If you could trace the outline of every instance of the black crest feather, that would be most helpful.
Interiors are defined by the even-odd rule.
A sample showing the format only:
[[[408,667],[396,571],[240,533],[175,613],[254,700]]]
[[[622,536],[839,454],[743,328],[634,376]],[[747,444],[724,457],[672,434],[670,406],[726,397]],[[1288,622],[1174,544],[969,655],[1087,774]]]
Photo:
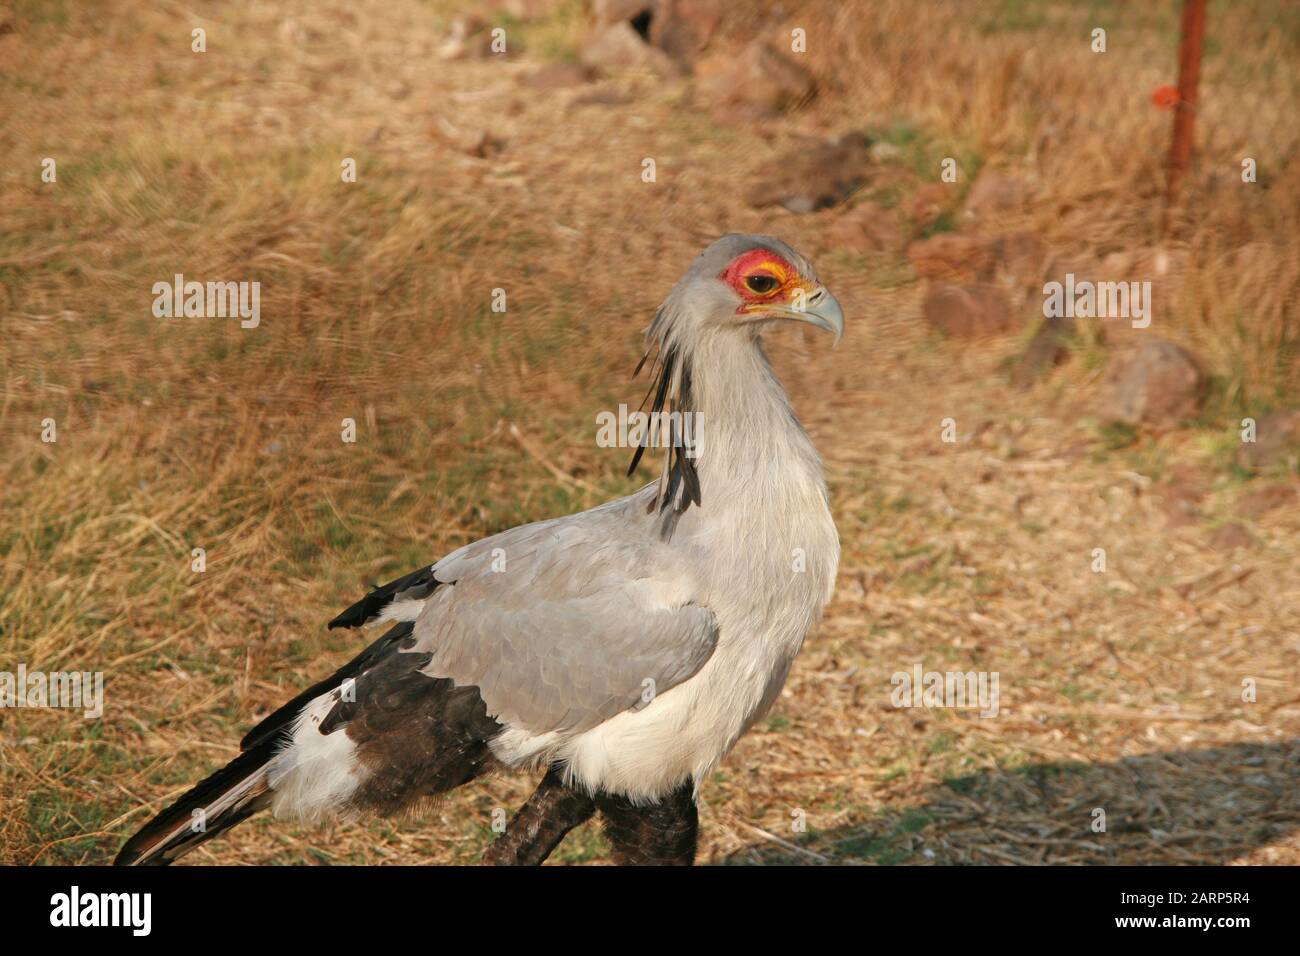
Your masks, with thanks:
[[[691,365],[675,345],[658,350],[650,366],[651,383],[637,411],[647,411],[645,403],[650,402],[648,412],[651,424],[645,430],[629,464],[627,475],[633,475],[649,444],[667,428],[668,446],[659,495],[649,508],[665,515],[664,530],[668,535],[680,516],[692,505],[701,505],[700,485],[695,463],[695,448],[692,442],[692,429],[684,427],[685,415],[694,414],[690,401],[691,383]],[[652,357],[648,350],[637,365],[636,375]]]

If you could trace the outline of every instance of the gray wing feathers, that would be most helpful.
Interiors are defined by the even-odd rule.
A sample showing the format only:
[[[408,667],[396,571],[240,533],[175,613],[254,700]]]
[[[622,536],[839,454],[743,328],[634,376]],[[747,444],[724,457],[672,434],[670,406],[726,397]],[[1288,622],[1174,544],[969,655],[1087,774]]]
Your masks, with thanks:
[[[586,730],[641,702],[644,690],[660,693],[692,676],[711,654],[716,638],[716,624],[709,610],[690,605],[675,609],[648,610],[622,593],[556,601],[542,601],[527,610],[504,610],[480,603],[457,608],[430,633],[435,650],[425,672],[453,678],[456,682],[477,685],[491,715],[536,732]]]
[[[693,603],[689,561],[658,539],[652,523],[642,520],[641,494],[585,513],[517,528],[462,549],[434,565],[437,578],[455,584],[437,591],[414,626],[419,650],[433,654],[424,672],[478,688],[491,715],[535,733],[583,731],[642,703],[647,690],[655,696],[693,676],[708,659],[717,641],[717,623],[710,609]]]

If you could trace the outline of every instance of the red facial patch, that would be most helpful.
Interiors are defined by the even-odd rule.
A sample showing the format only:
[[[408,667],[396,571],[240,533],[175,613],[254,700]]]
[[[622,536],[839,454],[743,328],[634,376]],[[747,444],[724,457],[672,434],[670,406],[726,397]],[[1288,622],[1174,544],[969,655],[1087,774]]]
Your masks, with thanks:
[[[759,248],[747,252],[736,258],[721,275],[721,279],[741,297],[742,305],[738,311],[745,311],[753,305],[787,300],[794,289],[802,287],[803,281],[797,269],[783,257],[769,249]]]

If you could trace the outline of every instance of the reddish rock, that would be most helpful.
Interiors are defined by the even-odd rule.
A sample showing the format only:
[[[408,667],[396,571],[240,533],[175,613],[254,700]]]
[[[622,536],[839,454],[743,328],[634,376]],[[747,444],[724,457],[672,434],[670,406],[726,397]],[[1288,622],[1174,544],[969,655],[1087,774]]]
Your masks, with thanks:
[[[674,76],[680,72],[673,60],[661,50],[649,44],[628,21],[620,21],[602,29],[598,29],[589,36],[580,54],[581,62],[588,66],[613,71],[627,70],[652,72],[663,76]]]
[[[699,57],[721,22],[720,5],[712,0],[660,0],[654,10],[649,29],[649,41],[680,64],[689,68]]]
[[[907,249],[907,256],[917,274],[925,278],[961,282],[971,282],[992,277],[995,263],[996,241],[984,237],[946,233],[913,242]]]
[[[908,257],[917,273],[926,278],[954,281],[987,281],[997,279],[1010,289],[1037,288],[1041,277],[1045,249],[1040,240],[1029,234],[1015,234],[992,237],[955,233],[943,233],[912,243],[907,250]]]
[[[1254,540],[1241,524],[1233,522],[1220,526],[1211,536],[1209,542],[1210,547],[1217,551],[1228,552],[1238,549],[1254,547]]]
[[[925,226],[936,222],[953,201],[956,192],[950,184],[930,182],[921,185],[907,204],[908,216],[919,225]]]
[[[1270,511],[1294,501],[1297,496],[1297,490],[1293,485],[1275,484],[1255,490],[1241,498],[1237,506],[1237,512],[1244,517],[1257,518]]]
[[[1005,333],[1013,327],[1010,304],[1004,291],[998,287],[985,284],[957,285],[936,283],[931,286],[923,305],[923,317],[931,327],[951,337],[966,339]]]
[[[845,213],[834,221],[828,231],[828,238],[834,247],[860,253],[893,253],[902,247],[906,237],[905,231],[896,211],[876,206],[870,203],[863,203]]]
[[[1163,430],[1175,428],[1197,414],[1204,396],[1206,380],[1193,356],[1181,347],[1161,339],[1151,339],[1134,352],[1116,355],[1111,361],[1100,395],[1099,406],[1104,419]]]
[[[1243,442],[1238,453],[1238,461],[1243,467],[1254,470],[1271,466],[1281,462],[1288,462],[1292,470],[1296,470],[1300,455],[1300,409],[1273,413],[1261,417],[1256,422],[1255,442]]]
[[[815,82],[808,70],[764,41],[756,39],[738,55],[730,52],[716,54],[700,61],[697,66],[699,94],[710,104],[713,114],[720,119],[752,119],[766,117],[798,106],[811,99],[815,92]]]
[[[832,142],[796,149],[774,162],[763,165],[755,174],[754,183],[747,192],[746,200],[754,209],[780,205],[792,212],[805,213],[839,204],[864,185],[870,173],[866,137],[859,133],[846,135]]]

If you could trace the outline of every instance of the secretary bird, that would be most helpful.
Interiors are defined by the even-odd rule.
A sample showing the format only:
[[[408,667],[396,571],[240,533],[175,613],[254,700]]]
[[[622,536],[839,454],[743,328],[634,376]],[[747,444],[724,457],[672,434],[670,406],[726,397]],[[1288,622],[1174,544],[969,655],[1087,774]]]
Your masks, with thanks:
[[[764,354],[759,333],[783,320],[807,322],[841,336],[844,313],[805,259],[778,238],[731,234],[706,247],[668,294],[647,330],[644,363],[651,355],[651,412],[668,422],[662,475],[640,491],[584,512],[518,527],[466,546],[371,592],[331,621],[330,628],[389,623],[392,628],[331,677],[307,689],[257,725],[241,742],[241,754],[156,817],[122,847],[117,864],[166,864],[262,809],[311,821],[327,815],[394,814],[497,768],[546,770],[537,789],[483,856],[485,864],[540,864],[570,830],[599,812],[615,859],[624,864],[691,864],[696,853],[698,788],[744,732],[769,709],[781,689],[795,655],[832,593],[840,549],[820,460]],[[692,443],[674,413],[698,415]],[[647,434],[632,458],[631,475],[652,437]]]

